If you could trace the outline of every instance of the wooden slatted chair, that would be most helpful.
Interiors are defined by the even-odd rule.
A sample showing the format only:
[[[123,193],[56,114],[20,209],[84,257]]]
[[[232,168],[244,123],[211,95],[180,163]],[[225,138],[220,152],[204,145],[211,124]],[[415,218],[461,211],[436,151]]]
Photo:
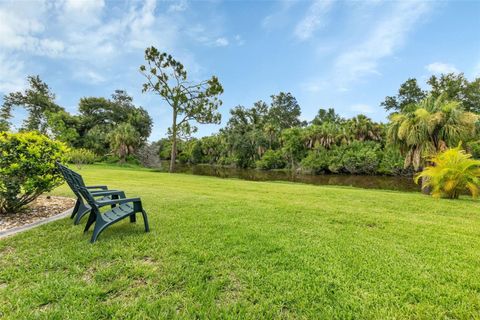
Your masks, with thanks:
[[[149,227],[147,214],[143,208],[142,203],[140,198],[128,198],[104,200],[96,200],[90,191],[90,190],[84,187],[80,187],[79,190],[84,198],[91,207],[90,213],[84,232],[87,232],[92,224],[95,223],[93,234],[91,239],[91,243],[94,243],[97,239],[100,233],[109,226],[129,216],[131,224],[136,222],[136,213],[141,213],[144,221],[145,231],[149,233]],[[100,208],[104,206],[112,206],[112,208],[101,214]]]

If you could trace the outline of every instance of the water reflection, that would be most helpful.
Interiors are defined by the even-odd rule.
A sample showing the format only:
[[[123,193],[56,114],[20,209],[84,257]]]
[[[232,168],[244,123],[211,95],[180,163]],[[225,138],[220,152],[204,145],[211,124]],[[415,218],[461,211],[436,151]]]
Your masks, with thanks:
[[[263,171],[252,169],[245,169],[229,168],[205,165],[184,165],[178,164],[175,172],[224,178],[235,178],[254,181],[285,181],[298,182],[319,185],[333,185],[348,186],[372,189],[382,189],[404,191],[420,191],[419,186],[414,183],[411,177],[372,176],[350,175],[320,175],[298,174],[286,171]],[[163,162],[161,171],[168,171],[168,162]]]

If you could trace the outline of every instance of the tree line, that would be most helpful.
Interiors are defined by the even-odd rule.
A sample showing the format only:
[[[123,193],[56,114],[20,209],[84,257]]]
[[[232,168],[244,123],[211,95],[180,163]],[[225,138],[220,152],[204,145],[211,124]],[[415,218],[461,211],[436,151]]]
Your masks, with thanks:
[[[229,119],[224,127],[214,134],[200,138],[192,138],[198,123],[220,123],[221,115],[217,110],[222,104],[220,97],[224,89],[216,76],[203,81],[190,81],[183,65],[171,56],[151,47],[145,50],[145,64],[138,69],[145,77],[143,92],[151,92],[161,97],[172,112],[172,124],[167,131],[167,137],[152,143],[147,142],[154,122],[145,109],[134,104],[132,97],[122,90],[116,90],[110,98],[98,97],[85,97],[80,99],[77,113],[72,115],[55,102],[55,95],[37,75],[28,77],[29,87],[22,92],[13,92],[6,95],[0,110],[0,131],[8,131],[11,127],[12,110],[16,108],[24,108],[28,114],[20,130],[36,130],[66,143],[73,148],[90,150],[100,156],[115,154],[123,161],[134,157],[147,165],[154,159],[170,160],[170,171],[174,170],[175,163],[220,165],[244,168],[300,170],[315,173],[384,174],[408,174],[421,169],[426,165],[430,156],[449,147],[456,147],[459,143],[476,157],[480,157],[480,146],[477,127],[480,110],[480,77],[470,81],[462,74],[445,74],[430,77],[427,82],[428,89],[422,89],[414,77],[405,81],[395,95],[386,97],[380,105],[390,114],[388,123],[378,123],[363,115],[347,118],[342,117],[332,108],[320,108],[312,121],[301,121],[301,106],[290,92],[281,92],[272,95],[270,101],[258,101],[250,106],[237,106],[231,109]]]
[[[70,147],[90,150],[100,156],[105,156],[112,152],[116,154],[123,159],[134,154],[139,148],[146,144],[147,140],[151,133],[153,120],[145,109],[134,104],[131,96],[125,90],[115,90],[111,98],[97,97],[87,97],[81,98],[78,104],[78,114],[72,115],[55,102],[55,95],[46,83],[37,76],[28,76],[28,88],[21,92],[13,92],[4,96],[3,104],[0,110],[0,131],[8,131],[12,129],[12,113],[15,108],[22,108],[28,113],[20,128],[20,131],[37,131],[57,140],[64,142]]]
[[[262,169],[292,169],[315,173],[386,174],[410,174],[421,169],[425,164],[428,157],[448,147],[456,147],[461,141],[467,150],[479,158],[480,152],[477,130],[480,107],[480,77],[471,82],[462,74],[446,74],[438,77],[433,75],[428,81],[430,88],[426,90],[420,88],[416,79],[409,79],[401,85],[396,96],[387,96],[381,104],[390,113],[388,124],[378,123],[361,114],[349,119],[342,118],[333,108],[321,108],[315,118],[308,122],[300,121],[301,109],[293,94],[281,92],[271,96],[270,104],[260,100],[250,107],[238,106],[232,109],[226,126],[216,134],[198,139],[185,139],[180,142],[178,158],[182,162],[195,164],[203,163]],[[169,159],[170,142],[168,138],[158,142],[162,159]]]

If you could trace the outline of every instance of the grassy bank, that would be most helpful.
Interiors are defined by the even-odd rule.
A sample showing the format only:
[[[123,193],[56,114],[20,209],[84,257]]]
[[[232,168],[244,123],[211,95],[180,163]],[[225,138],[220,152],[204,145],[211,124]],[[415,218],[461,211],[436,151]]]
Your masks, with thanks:
[[[435,200],[420,194],[271,182],[254,182],[177,174],[170,174],[101,165],[85,167],[80,171],[89,184],[107,183],[111,188],[126,190],[129,196],[141,196],[150,219],[151,233],[143,233],[141,218],[134,227],[126,220],[107,229],[93,246],[88,242],[91,234],[82,235],[83,226],[74,226],[68,218],[0,241],[0,313],[6,318],[84,319],[119,318],[317,318],[379,318],[474,318],[480,316],[480,203],[465,199],[457,201]],[[53,192],[58,195],[71,195],[65,185]]]

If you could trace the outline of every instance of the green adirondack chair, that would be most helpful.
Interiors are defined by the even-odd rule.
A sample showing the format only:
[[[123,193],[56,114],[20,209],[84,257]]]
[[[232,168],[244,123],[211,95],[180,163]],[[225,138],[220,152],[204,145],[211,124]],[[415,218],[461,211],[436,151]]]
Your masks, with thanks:
[[[136,222],[136,214],[141,213],[144,221],[145,231],[149,233],[149,225],[146,211],[143,208],[142,203],[140,198],[124,198],[105,200],[96,200],[90,191],[90,190],[84,187],[78,187],[81,194],[90,206],[91,210],[84,232],[87,232],[92,224],[95,223],[93,234],[91,239],[91,243],[94,243],[97,239],[100,233],[109,226],[129,216],[131,224]],[[112,208],[101,214],[100,208],[104,206],[112,206]]]
[[[91,208],[84,202],[81,194],[78,189],[78,186],[83,186],[90,190],[90,191],[94,197],[102,197],[101,200],[108,200],[112,199],[112,194],[117,194],[118,190],[108,190],[108,187],[104,185],[98,185],[86,186],[81,175],[70,169],[62,164],[57,162],[57,167],[72,191],[77,198],[75,205],[70,218],[74,219],[74,223],[75,225],[79,224],[81,220],[84,216],[90,212]],[[122,192],[124,198],[126,197]]]

